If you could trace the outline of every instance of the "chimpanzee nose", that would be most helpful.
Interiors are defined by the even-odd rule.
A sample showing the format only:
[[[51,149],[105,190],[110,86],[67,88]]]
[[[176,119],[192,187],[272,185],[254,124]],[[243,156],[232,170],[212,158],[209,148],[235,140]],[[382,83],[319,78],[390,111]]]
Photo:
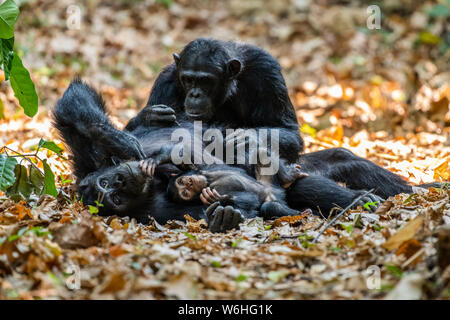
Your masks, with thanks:
[[[119,174],[117,174],[114,179],[113,186],[116,190],[119,188],[123,187],[125,184],[125,180],[123,175]]]
[[[192,98],[199,98],[200,96],[200,95],[199,91],[196,91],[194,90],[190,92],[189,96]]]

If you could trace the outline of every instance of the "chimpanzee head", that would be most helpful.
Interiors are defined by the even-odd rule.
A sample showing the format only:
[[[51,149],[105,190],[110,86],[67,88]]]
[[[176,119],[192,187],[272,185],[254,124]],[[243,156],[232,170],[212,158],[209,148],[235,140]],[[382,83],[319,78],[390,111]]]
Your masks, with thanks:
[[[148,207],[145,203],[151,200],[152,182],[152,178],[147,176],[141,171],[138,161],[127,161],[114,166],[101,169],[90,174],[81,180],[78,186],[78,193],[85,205],[95,205],[100,204],[99,211],[100,215],[135,215],[140,208]]]
[[[180,55],[174,53],[174,57],[178,72],[178,78],[185,93],[184,107],[186,112],[191,118],[201,120],[208,121],[214,114],[214,109],[222,105],[230,91],[230,86],[232,87],[236,85],[233,81],[239,74],[242,68],[241,63],[236,57],[231,57],[228,50],[219,42],[215,40],[199,38],[193,41],[184,48]]]
[[[199,196],[203,188],[207,188],[207,178],[203,175],[196,174],[192,172],[188,172],[171,178],[169,181],[167,189],[169,199],[174,202],[199,201]]]

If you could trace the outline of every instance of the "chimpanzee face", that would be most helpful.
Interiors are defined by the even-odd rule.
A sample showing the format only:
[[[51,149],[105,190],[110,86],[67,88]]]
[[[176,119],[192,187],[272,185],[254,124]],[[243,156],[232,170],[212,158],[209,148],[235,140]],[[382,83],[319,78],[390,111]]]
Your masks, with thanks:
[[[219,104],[223,103],[224,98],[230,84],[230,80],[237,75],[240,71],[241,66],[239,60],[223,61],[221,62],[213,57],[207,57],[201,53],[195,55],[191,54],[185,53],[182,58],[175,54],[174,57],[178,68],[179,80],[185,92],[185,99],[184,103],[185,111],[192,119],[207,121],[211,119],[214,114],[215,108],[219,107]]]
[[[179,198],[184,201],[189,201],[194,199],[198,195],[199,195],[203,188],[207,187],[207,180],[205,176],[201,175],[183,175],[176,178],[174,183],[178,193]]]
[[[130,209],[136,208],[148,199],[148,194],[150,187],[151,179],[142,172],[137,161],[128,161],[115,166],[106,168],[92,173],[85,177],[78,185],[78,192],[85,205],[96,205],[100,203],[99,212],[106,215],[111,214],[127,214]]]

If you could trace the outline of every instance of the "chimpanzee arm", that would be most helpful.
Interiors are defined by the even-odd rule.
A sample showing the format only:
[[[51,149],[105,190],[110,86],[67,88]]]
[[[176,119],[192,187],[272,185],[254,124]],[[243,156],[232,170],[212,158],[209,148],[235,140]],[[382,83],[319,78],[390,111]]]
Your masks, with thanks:
[[[54,125],[58,130],[65,142],[72,152],[75,172],[77,178],[81,179],[91,172],[95,171],[109,162],[112,155],[125,159],[138,159],[144,156],[138,140],[134,136],[116,129],[112,124],[106,113],[105,107],[102,99],[96,91],[80,80],[76,79],[70,85],[62,97],[58,102],[53,112],[54,120]]]
[[[324,216],[328,216],[333,208],[338,206],[339,207],[344,208],[349,205],[359,196],[366,191],[362,190],[354,190],[339,186],[336,182],[323,176],[310,174],[309,176],[296,180],[292,186],[286,190],[288,206],[298,210],[303,210],[309,208],[317,213],[321,212]],[[378,202],[379,205],[383,199],[373,194],[369,194],[361,199],[356,205],[363,205],[368,202]]]
[[[412,193],[412,186],[408,182],[401,177],[385,169],[366,159],[357,156],[347,149],[341,148],[334,148],[302,155],[299,162],[302,170],[308,173],[316,173],[336,181],[345,183],[346,187],[357,190],[375,188],[374,193],[384,198],[401,193]]]
[[[177,117],[183,112],[184,93],[177,80],[176,69],[175,64],[171,64],[162,71],[156,80],[152,88],[149,99],[145,108],[138,113],[138,115],[131,119],[128,123],[125,128],[126,131],[132,131],[141,126],[149,127],[154,126],[167,126],[169,127],[175,125]]]
[[[170,202],[164,189],[156,192],[152,200],[151,205],[150,215],[154,217],[158,222],[163,224],[170,220],[185,220],[184,215],[188,214],[195,219],[199,219],[206,218],[205,211],[205,207],[203,204],[179,203]]]

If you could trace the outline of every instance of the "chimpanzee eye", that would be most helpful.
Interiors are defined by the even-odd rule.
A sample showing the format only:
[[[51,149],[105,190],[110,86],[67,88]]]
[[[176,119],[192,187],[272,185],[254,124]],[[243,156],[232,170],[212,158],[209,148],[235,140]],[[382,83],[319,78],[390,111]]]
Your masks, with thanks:
[[[108,185],[108,183],[106,179],[102,179],[100,182],[100,186],[104,188],[106,188]]]

